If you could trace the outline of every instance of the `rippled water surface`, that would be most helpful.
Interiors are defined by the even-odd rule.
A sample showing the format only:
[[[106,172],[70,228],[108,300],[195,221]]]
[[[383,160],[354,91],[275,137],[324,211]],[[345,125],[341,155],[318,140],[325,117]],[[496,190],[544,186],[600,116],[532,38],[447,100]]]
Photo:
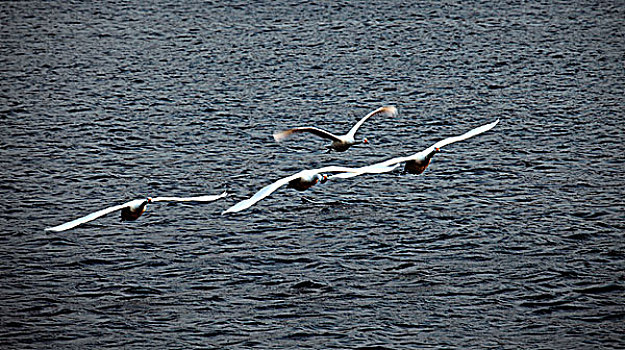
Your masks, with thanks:
[[[333,2],[313,4],[291,1],[222,4],[209,2],[26,2],[0,3],[0,225],[0,345],[4,348],[460,348],[624,348],[625,287],[624,238],[625,3],[621,1],[560,3],[451,2]],[[440,139],[498,119],[502,122],[487,134],[443,148],[423,175],[382,174],[330,182],[301,193],[284,188],[241,214],[221,216],[222,211],[267,184],[300,170],[330,165],[360,166],[419,151]],[[138,221],[121,223],[117,213],[61,234],[42,230],[104,207],[145,196],[218,194],[225,188],[232,196],[207,204],[154,204]],[[372,141],[343,153],[325,153],[323,140],[298,136],[278,145],[270,134],[287,127],[313,125],[340,133],[372,109],[391,104],[400,109],[397,118],[371,118],[358,133]]]

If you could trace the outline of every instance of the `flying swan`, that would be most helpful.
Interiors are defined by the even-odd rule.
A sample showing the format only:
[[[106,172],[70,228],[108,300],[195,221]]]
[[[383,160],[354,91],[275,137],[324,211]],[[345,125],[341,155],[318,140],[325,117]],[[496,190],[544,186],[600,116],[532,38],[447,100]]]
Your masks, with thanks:
[[[332,143],[326,147],[330,150],[341,152],[348,150],[351,146],[357,143],[368,143],[368,139],[364,138],[357,141],[354,137],[356,133],[363,123],[369,118],[376,115],[383,115],[391,117],[397,115],[397,109],[392,106],[386,106],[377,109],[365,116],[352,127],[346,135],[336,135],[327,131],[314,127],[299,127],[290,129],[277,133],[273,134],[274,139],[278,142],[296,133],[309,133],[332,141]]]
[[[121,221],[133,221],[138,219],[146,210],[149,203],[162,202],[211,202],[227,196],[227,192],[224,192],[218,195],[211,195],[191,197],[159,197],[153,198],[149,197],[145,199],[137,199],[118,205],[106,208],[87,215],[69,222],[56,226],[44,229],[45,231],[60,232],[71,229],[82,224],[89,222],[116,211],[121,210]]]
[[[221,213],[223,214],[238,212],[247,209],[259,201],[265,198],[286,184],[288,188],[293,188],[299,191],[304,191],[319,183],[325,183],[329,178],[326,172],[352,172],[358,175],[369,173],[378,173],[387,172],[392,170],[398,165],[393,165],[389,167],[381,166],[369,169],[354,168],[335,166],[322,167],[318,169],[304,170],[276,181],[273,183],[264,187],[251,197],[238,203]]]
[[[406,157],[399,157],[371,165],[359,168],[361,171],[371,173],[380,173],[392,170],[394,166],[397,166],[401,163],[405,163],[404,168],[404,172],[412,174],[419,174],[423,173],[430,163],[433,156],[440,151],[440,148],[453,143],[465,140],[490,130],[499,123],[499,118],[496,121],[473,129],[459,136],[451,137],[439,141],[422,151]],[[352,172],[348,173],[341,173],[333,175],[328,179],[339,178],[345,179],[360,175],[358,172]]]

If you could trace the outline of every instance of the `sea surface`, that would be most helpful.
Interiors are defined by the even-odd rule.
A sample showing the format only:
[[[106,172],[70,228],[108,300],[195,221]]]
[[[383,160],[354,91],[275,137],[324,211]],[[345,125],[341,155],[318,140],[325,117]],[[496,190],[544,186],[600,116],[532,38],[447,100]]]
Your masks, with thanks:
[[[477,1],[223,1],[0,2],[0,348],[5,349],[190,349],[194,348],[389,349],[599,349],[625,348],[625,1]],[[245,211],[231,216],[220,213],[268,184],[299,171],[331,165],[361,166],[417,152],[446,137],[456,135],[500,118],[500,124],[486,134],[442,148],[423,175],[381,174],[328,182],[301,193],[284,187]],[[106,207],[147,196],[189,196],[217,194],[226,189],[231,195],[213,203],[154,203],[138,221],[120,222],[118,212],[63,233],[43,230]],[[345,152],[325,152],[326,140],[301,134],[277,144],[271,133],[295,126],[315,126],[343,134],[365,114],[386,104],[398,107],[398,117],[371,117],[356,135],[370,140]]]

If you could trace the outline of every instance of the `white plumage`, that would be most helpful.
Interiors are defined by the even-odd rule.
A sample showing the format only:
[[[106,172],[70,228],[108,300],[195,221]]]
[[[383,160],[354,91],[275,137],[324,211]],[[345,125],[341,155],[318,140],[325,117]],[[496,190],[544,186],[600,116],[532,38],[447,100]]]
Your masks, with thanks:
[[[391,166],[388,168],[381,167],[369,169],[354,168],[335,166],[322,167],[324,168],[308,170],[304,170],[287,177],[281,179],[271,184],[264,187],[249,198],[238,203],[221,213],[223,214],[237,212],[247,209],[253,205],[271,194],[281,187],[288,184],[291,187],[301,191],[305,190],[320,182],[324,182],[328,179],[327,175],[321,173],[334,172],[352,172],[361,175],[367,173],[379,173],[393,170],[396,166]]]
[[[333,141],[327,148],[340,152],[345,151],[358,142],[364,143],[368,143],[368,139],[364,138],[360,140],[355,140],[355,134],[364,122],[371,117],[376,115],[395,116],[397,115],[397,109],[392,106],[387,106],[376,109],[365,116],[352,127],[346,135],[337,135],[316,127],[299,127],[290,129],[277,133],[273,134],[274,139],[278,142],[286,138],[295,133],[309,133]]]
[[[400,157],[389,159],[389,160],[360,168],[364,172],[385,172],[384,169],[389,169],[394,166],[397,166],[401,163],[405,163],[404,169],[407,173],[416,174],[420,174],[426,169],[434,155],[443,147],[452,143],[462,141],[480,134],[492,129],[499,123],[499,118],[496,121],[473,129],[459,136],[449,137],[437,142],[431,146],[422,151],[406,157]],[[355,171],[350,173],[342,173],[331,176],[330,179],[337,178],[348,178],[361,175]]]
[[[87,215],[63,224],[45,229],[46,231],[59,232],[71,229],[82,224],[89,222],[116,211],[121,210],[122,221],[127,220],[131,221],[135,220],[144,213],[149,203],[160,202],[210,202],[227,196],[227,192],[221,193],[223,194],[192,197],[159,197],[133,200],[122,204],[106,208]]]

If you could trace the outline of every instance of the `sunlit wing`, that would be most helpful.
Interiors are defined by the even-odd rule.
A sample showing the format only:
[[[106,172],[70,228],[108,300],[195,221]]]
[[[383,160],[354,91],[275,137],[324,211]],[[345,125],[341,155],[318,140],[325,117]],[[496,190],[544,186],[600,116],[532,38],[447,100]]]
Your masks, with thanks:
[[[46,228],[45,231],[60,232],[73,228],[77,226],[94,220],[98,218],[108,214],[122,209],[130,206],[137,205],[143,202],[143,198],[138,200],[135,200],[122,204],[103,209],[87,215],[72,221],[50,228]]]
[[[382,162],[377,164],[377,166],[387,167],[394,166],[399,166],[400,163],[402,163],[413,160],[425,157],[433,149],[433,145],[432,147],[409,156],[392,158],[392,159]]]
[[[383,173],[392,171],[398,167],[400,163],[410,160],[414,157],[420,153],[423,153],[423,151],[414,155],[406,157],[398,157],[394,158],[381,162],[359,168],[355,168],[356,171],[336,174],[331,176],[330,179],[335,178],[339,178],[344,179],[353,177],[368,173]]]
[[[336,172],[354,172],[358,171],[358,168],[339,166],[328,166],[320,168],[311,170],[305,170],[307,171],[315,173]]]
[[[462,135],[454,137],[450,137],[437,142],[433,145],[424,150],[407,157],[398,157],[364,167],[358,168],[353,172],[348,172],[332,175],[329,179],[339,178],[344,179],[353,177],[367,173],[382,173],[392,171],[401,163],[425,157],[428,154],[436,148],[440,148],[449,144],[467,139],[487,131],[491,129],[498,124],[499,120],[498,118],[495,122],[478,127]]]
[[[157,197],[150,200],[153,202],[209,202],[214,201],[227,196],[227,192],[224,191],[222,194],[216,195],[210,195],[190,197]]]
[[[263,199],[271,194],[281,187],[285,185],[294,179],[298,178],[302,172],[300,172],[287,177],[283,178],[271,184],[264,187],[253,195],[253,196],[236,204],[221,213],[223,214],[237,212],[247,209],[259,201]]]
[[[271,184],[264,187],[249,198],[238,203],[221,213],[223,214],[237,212],[247,209],[259,201],[267,197],[281,187],[287,184],[291,181],[305,175],[312,175],[324,172],[344,172],[357,171],[357,169],[348,167],[336,166],[330,166],[311,170],[304,170],[287,177],[281,179]]]
[[[337,179],[346,179],[365,174],[378,174],[382,173],[391,172],[399,166],[399,162],[391,164],[385,164],[388,162],[383,162],[359,168],[354,168],[353,171],[335,174],[329,177],[328,180]]]
[[[409,156],[392,158],[392,159],[372,165],[371,167],[384,167],[396,165],[400,163],[422,158],[431,153],[436,148],[440,148],[449,144],[467,139],[487,131],[491,129],[498,124],[499,120],[498,118],[495,122],[475,128],[459,136],[451,137],[441,140],[424,150]],[[339,177],[345,178],[352,177],[347,174],[339,174]]]
[[[339,137],[331,133],[321,129],[314,127],[299,127],[272,134],[274,138],[278,142],[288,137],[293,134],[298,133],[311,133],[320,137],[334,141],[339,141],[340,139]]]
[[[459,136],[451,137],[445,139],[437,142],[429,148],[432,149],[437,148],[441,148],[449,144],[468,139],[477,135],[485,132],[493,128],[499,123],[499,119],[495,120],[497,121],[478,127],[473,129]]]
[[[366,120],[375,115],[384,114],[388,116],[394,116],[397,114],[397,110],[395,107],[391,106],[386,106],[377,109],[371,112],[365,116],[353,126],[350,130],[347,135],[353,137],[354,137],[357,131],[362,125]]]

